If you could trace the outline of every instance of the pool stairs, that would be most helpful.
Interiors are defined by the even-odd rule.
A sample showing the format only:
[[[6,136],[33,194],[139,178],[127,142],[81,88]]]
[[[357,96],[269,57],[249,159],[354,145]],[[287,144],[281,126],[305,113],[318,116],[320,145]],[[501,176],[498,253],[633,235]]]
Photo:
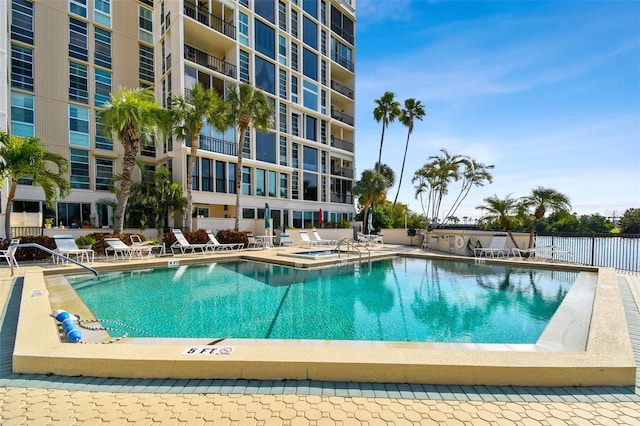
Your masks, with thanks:
[[[342,252],[341,249],[342,245],[346,246],[347,259],[350,248],[358,252],[360,263],[362,262],[362,252],[359,248],[364,248],[367,253],[367,259],[370,263],[371,258],[371,254],[369,248],[365,245],[357,241],[352,238],[344,238],[339,240],[334,250],[337,250],[339,260]]]

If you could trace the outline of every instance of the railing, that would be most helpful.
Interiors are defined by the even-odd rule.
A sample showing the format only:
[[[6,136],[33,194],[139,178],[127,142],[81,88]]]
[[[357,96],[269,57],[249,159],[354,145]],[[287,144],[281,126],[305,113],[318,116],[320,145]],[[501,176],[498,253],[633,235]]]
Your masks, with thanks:
[[[342,111],[339,111],[333,108],[331,110],[331,117],[336,119],[348,125],[353,126],[354,122],[354,118],[351,116],[347,114]]]
[[[345,40],[352,45],[354,44],[354,36],[352,32],[348,32],[338,25],[332,23],[331,28],[333,32],[340,36]]]
[[[40,226],[25,226],[23,227],[11,227],[11,235],[16,236],[42,236],[44,227]]]
[[[336,91],[350,98],[350,99],[354,99],[354,96],[353,89],[341,84],[334,80],[331,80],[331,88]]]
[[[352,204],[352,196],[353,195],[349,194],[331,193],[331,202],[338,203],[348,204]]]
[[[235,40],[236,38],[236,27],[216,16],[209,13],[209,12],[198,7],[194,4],[189,2],[184,2],[184,14],[189,17],[213,29],[218,32],[227,36]]]
[[[569,251],[573,253],[573,262],[591,266],[609,267],[624,270],[640,272],[640,234],[597,234],[559,233],[549,234],[539,233],[536,238],[536,247],[552,246],[561,251]]]
[[[331,57],[331,59],[343,67],[352,72],[354,71],[354,66],[352,62],[350,60],[336,52],[332,52]]]
[[[331,146],[340,149],[351,152],[354,152],[354,144],[351,142],[337,138],[332,135],[331,138]]]
[[[331,174],[337,176],[352,178],[354,177],[354,170],[350,168],[336,166],[331,168]]]
[[[88,270],[93,273],[98,278],[98,272],[94,269],[81,263],[81,262],[74,260],[57,252],[36,243],[24,243],[22,244],[18,244],[15,248],[27,247],[38,248],[52,255],[53,256],[61,258],[65,261],[73,263],[83,268]],[[10,271],[12,277],[13,275],[13,262],[9,262],[10,264]]]
[[[219,58],[210,55],[205,52],[190,46],[186,45],[184,47],[184,58],[214,71],[222,73],[230,77],[235,78],[236,76],[236,66]]]
[[[341,247],[343,244],[346,245],[346,256],[348,261],[348,257],[350,250],[350,248],[358,252],[359,258],[359,262],[362,263],[362,253],[360,247],[366,249],[369,262],[371,259],[370,249],[366,246],[357,241],[352,238],[342,238],[337,244],[335,249],[338,253],[338,257],[340,260],[342,251],[341,252]]]
[[[200,135],[199,142],[199,148],[203,150],[224,154],[235,156],[237,156],[236,143],[220,139],[214,138],[208,136]],[[189,138],[187,145],[190,146],[190,140]]]

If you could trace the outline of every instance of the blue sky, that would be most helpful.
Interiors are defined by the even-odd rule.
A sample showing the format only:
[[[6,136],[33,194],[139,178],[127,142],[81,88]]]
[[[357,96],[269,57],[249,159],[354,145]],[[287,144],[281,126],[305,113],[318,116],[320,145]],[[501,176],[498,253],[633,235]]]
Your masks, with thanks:
[[[493,165],[493,183],[473,190],[455,216],[478,218],[482,213],[475,208],[491,195],[519,197],[527,195],[538,186],[553,188],[569,197],[574,212],[581,214],[621,215],[628,207],[640,207],[640,1],[499,1],[357,0],[356,107],[356,170],[358,179],[363,170],[372,168],[377,159],[382,125],[373,119],[374,100],[388,90],[395,92],[398,101],[413,97],[421,101],[428,112],[423,121],[417,121],[411,138],[399,201],[409,204],[412,211],[422,212],[411,181],[414,172],[444,148],[452,154],[467,155],[480,162]],[[396,182],[399,178],[407,130],[396,121],[386,130],[382,159],[396,171]],[[442,206],[448,208],[460,188],[454,184]],[[397,186],[389,191],[387,198],[393,201]]]

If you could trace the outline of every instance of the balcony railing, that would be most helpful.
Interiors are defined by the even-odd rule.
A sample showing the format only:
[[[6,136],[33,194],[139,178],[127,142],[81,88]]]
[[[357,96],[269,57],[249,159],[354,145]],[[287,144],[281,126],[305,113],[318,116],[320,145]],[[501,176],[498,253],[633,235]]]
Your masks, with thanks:
[[[354,169],[350,168],[336,166],[332,166],[331,169],[331,173],[332,175],[344,177],[349,178],[353,178],[354,176]]]
[[[331,80],[331,88],[336,91],[350,98],[350,99],[354,99],[354,96],[353,89],[341,84],[334,80]]]
[[[337,138],[332,135],[331,138],[331,146],[340,149],[351,152],[354,152],[354,144],[351,142],[347,141]]]
[[[333,32],[340,36],[345,40],[352,45],[354,44],[354,36],[352,32],[348,32],[338,25],[332,23],[331,28]]]
[[[347,194],[333,193],[332,191],[331,196],[331,202],[337,203],[352,204],[352,196],[351,194]]]
[[[236,78],[236,66],[216,57],[210,55],[191,46],[185,45],[184,50],[184,57],[188,60],[210,69],[224,74],[232,78]]]
[[[189,17],[213,29],[218,32],[227,36],[235,40],[236,38],[236,28],[234,25],[230,24],[218,17],[209,13],[209,12],[198,7],[194,4],[189,2],[184,2],[184,14]]]
[[[332,51],[331,56],[332,60],[336,62],[343,67],[352,72],[354,71],[354,67],[353,62],[338,53],[339,52]]]
[[[199,142],[199,149],[217,153],[231,155],[236,157],[236,146],[235,142],[226,141],[221,139],[214,138],[202,135],[200,135]],[[190,136],[187,139],[187,146],[190,146]]]
[[[354,118],[351,116],[341,111],[335,110],[337,109],[332,108],[331,111],[331,117],[351,126],[355,125],[354,124]]]

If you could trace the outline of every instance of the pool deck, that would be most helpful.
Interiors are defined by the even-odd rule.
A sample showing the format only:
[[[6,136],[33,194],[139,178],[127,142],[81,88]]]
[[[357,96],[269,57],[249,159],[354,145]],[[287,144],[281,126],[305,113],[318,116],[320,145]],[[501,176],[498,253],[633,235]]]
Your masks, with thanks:
[[[635,385],[599,387],[527,387],[463,385],[437,385],[305,380],[258,380],[148,379],[73,377],[32,374],[13,374],[13,347],[22,343],[16,341],[19,305],[25,289],[8,277],[8,267],[0,268],[0,306],[4,307],[0,332],[0,423],[4,425],[15,424],[62,424],[115,422],[214,424],[280,424],[284,425],[305,424],[492,424],[636,424],[640,414],[639,380],[636,375]],[[640,276],[613,272],[613,279],[618,281],[627,323],[617,324],[628,335],[636,364],[640,357]],[[250,252],[256,258],[276,256],[279,249]],[[389,255],[400,247],[382,246],[372,250],[382,255]],[[40,273],[41,268],[28,266],[20,268],[19,275],[29,272]],[[96,262],[96,266],[107,265],[117,267],[113,262]],[[180,257],[181,263],[188,263],[192,257]],[[402,248],[409,255],[416,248]],[[30,298],[38,299],[32,292]]]

